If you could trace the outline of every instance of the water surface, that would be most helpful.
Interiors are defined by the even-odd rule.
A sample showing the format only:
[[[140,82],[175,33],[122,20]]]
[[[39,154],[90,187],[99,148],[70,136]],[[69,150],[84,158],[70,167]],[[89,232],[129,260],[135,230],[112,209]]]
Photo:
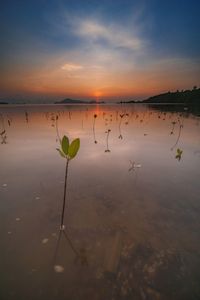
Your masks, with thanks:
[[[142,105],[85,106],[39,105],[41,106],[1,106],[0,111],[0,133],[5,132],[1,135],[0,154],[0,211],[1,257],[0,293],[1,299],[134,299],[200,299],[200,234],[200,203],[199,199],[200,157],[200,118],[185,111],[168,111],[160,107],[153,108]],[[56,150],[59,145],[59,137],[65,134],[71,139],[79,137],[81,141],[80,151],[75,159],[70,162],[66,212],[65,217],[66,234],[59,235],[59,229],[64,183],[65,162]],[[176,157],[178,148],[182,151],[180,157]],[[58,120],[56,129],[56,115]]]

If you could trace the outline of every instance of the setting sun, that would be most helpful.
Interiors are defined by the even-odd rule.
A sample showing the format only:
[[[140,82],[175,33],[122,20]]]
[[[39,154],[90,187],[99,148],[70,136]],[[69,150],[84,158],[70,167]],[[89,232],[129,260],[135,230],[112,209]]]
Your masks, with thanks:
[[[99,97],[103,96],[103,93],[99,91],[95,91],[97,92],[94,92],[94,97],[98,99]]]

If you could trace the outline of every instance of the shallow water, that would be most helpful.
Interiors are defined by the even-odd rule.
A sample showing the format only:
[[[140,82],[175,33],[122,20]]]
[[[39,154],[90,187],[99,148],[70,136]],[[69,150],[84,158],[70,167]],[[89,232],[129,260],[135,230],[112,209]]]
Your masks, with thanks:
[[[142,105],[84,106],[43,105],[38,106],[0,106],[0,132],[6,131],[1,135],[0,154],[0,244],[1,269],[0,278],[0,299],[153,299],[200,299],[200,203],[199,199],[200,157],[200,118],[186,112],[168,111],[159,106],[155,108]],[[58,135],[62,136],[66,134],[72,139],[80,136],[81,144],[80,151],[75,159],[70,162],[65,219],[66,232],[59,235],[59,229],[64,183],[65,161],[55,149],[59,146]],[[180,157],[176,157],[178,148],[183,151]],[[56,129],[55,116],[58,116],[58,133]],[[94,113],[97,117],[94,123]]]

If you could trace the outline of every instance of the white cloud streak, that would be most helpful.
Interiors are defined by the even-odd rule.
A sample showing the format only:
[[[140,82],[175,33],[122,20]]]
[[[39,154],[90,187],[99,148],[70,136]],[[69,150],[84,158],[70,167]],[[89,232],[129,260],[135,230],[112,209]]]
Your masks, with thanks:
[[[99,43],[102,41],[107,43],[109,47],[118,48],[123,48],[136,51],[141,49],[144,45],[144,41],[140,38],[139,38],[132,28],[132,32],[125,30],[121,27],[117,26],[113,24],[109,26],[109,25],[93,20],[87,20],[89,19],[81,20],[77,20],[75,19],[72,23],[72,29],[75,35],[80,36],[78,37],[86,38],[89,42],[94,43]]]
[[[61,68],[62,70],[71,71],[69,72],[73,71],[77,71],[83,69],[83,67],[84,66],[75,64],[67,63],[69,64],[64,64]]]

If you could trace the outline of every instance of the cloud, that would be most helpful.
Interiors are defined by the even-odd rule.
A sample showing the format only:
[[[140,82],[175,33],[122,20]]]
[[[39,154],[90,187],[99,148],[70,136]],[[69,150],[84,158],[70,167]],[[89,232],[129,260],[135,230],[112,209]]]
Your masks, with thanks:
[[[62,70],[65,70],[70,72],[73,71],[78,71],[83,69],[83,66],[81,65],[69,63],[68,63],[66,64],[65,64],[62,66],[61,67]]]
[[[85,38],[92,43],[101,43],[102,39],[104,43],[106,41],[109,46],[116,48],[123,48],[131,50],[138,50],[142,48],[145,42],[135,33],[132,27],[132,33],[122,27],[117,26],[116,24],[108,25],[98,21],[85,19],[81,20],[74,19],[72,23],[71,23],[74,34],[80,37]]]

